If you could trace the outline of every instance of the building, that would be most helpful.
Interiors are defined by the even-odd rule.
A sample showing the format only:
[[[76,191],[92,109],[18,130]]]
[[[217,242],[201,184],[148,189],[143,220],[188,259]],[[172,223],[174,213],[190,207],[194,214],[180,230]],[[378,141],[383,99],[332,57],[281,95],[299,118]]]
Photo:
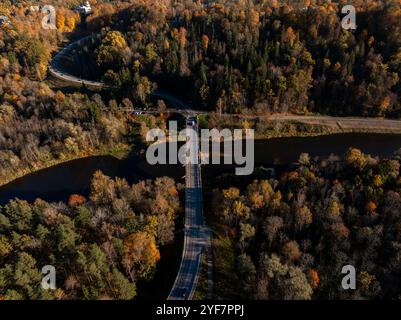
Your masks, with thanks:
[[[86,15],[90,15],[92,13],[92,9],[90,4],[87,0],[85,4],[82,4],[75,9],[75,11],[76,11],[82,14]]]
[[[6,26],[10,24],[10,21],[8,17],[4,16],[0,16],[0,25],[1,27]]]
[[[36,12],[40,12],[41,9],[40,6],[31,6],[29,9],[30,13]]]

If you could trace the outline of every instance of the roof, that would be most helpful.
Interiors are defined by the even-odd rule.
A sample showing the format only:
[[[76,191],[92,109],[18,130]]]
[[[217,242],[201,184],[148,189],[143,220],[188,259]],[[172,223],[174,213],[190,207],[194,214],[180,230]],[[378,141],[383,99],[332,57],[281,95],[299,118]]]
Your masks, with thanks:
[[[0,25],[2,25],[10,22],[10,19],[6,16],[0,16]]]

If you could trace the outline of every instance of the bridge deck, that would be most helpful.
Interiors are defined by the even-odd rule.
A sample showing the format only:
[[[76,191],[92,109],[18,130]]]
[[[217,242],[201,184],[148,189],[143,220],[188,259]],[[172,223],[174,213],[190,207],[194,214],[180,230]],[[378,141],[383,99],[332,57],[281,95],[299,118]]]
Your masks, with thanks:
[[[209,243],[208,240],[210,235],[208,230],[203,226],[202,209],[202,193],[201,172],[199,164],[189,164],[186,165],[186,197],[185,220],[185,229],[183,254],[179,271],[172,289],[168,298],[170,300],[187,300],[192,298],[196,288],[198,280],[201,261],[201,257],[202,249]],[[191,144],[192,151],[198,154],[198,145]]]

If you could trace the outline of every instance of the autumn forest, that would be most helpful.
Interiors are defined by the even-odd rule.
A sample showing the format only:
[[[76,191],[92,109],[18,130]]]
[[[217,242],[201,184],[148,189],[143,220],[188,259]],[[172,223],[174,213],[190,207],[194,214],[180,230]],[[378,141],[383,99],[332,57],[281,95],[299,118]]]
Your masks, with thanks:
[[[290,121],[272,125],[266,118],[284,115],[311,117],[318,122],[321,117],[351,117],[382,121],[401,120],[401,1],[353,0],[357,16],[357,29],[342,29],[342,8],[348,1],[210,0],[90,0],[91,13],[85,16],[76,9],[83,1],[4,0],[0,5],[0,33],[0,200],[9,183],[54,166],[90,157],[107,156],[119,159],[143,159],[147,148],[146,135],[152,127],[166,130],[169,120],[178,119],[183,126],[185,117],[167,112],[172,103],[156,93],[167,92],[178,101],[186,101],[202,114],[197,119],[202,128],[225,127],[258,130],[262,138],[313,136],[332,133],[319,123],[306,125]],[[204,182],[203,215],[212,233],[213,299],[300,300],[401,299],[401,151],[383,154],[361,150],[351,145],[344,153],[312,157],[312,150],[305,150],[289,163],[265,163],[249,177],[239,178],[225,171],[209,174]],[[185,190],[182,170],[172,177],[166,172],[159,176],[143,177],[134,181],[95,170],[86,188],[66,195],[64,200],[8,198],[0,208],[0,300],[132,300],[141,296],[141,288],[156,281],[164,248],[177,245],[179,251],[185,212]],[[69,44],[92,34],[97,35],[91,43],[74,52],[76,56],[64,65],[72,75],[103,84],[101,90],[94,90],[84,85],[69,85],[51,75],[49,69],[56,54]],[[43,277],[42,266],[51,264],[57,269],[57,290],[45,290],[39,285]],[[46,4],[55,6],[57,14],[54,29],[43,29],[41,11],[32,9]],[[341,290],[343,265],[355,265],[357,289]],[[202,268],[196,298],[203,299],[202,286],[207,282]],[[274,174],[267,174],[265,167],[273,168]]]

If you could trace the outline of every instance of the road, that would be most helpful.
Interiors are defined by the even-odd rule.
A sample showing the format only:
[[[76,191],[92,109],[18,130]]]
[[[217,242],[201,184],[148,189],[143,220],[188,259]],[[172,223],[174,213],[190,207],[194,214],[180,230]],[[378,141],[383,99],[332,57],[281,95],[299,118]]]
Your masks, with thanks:
[[[292,122],[294,121],[311,125],[322,126],[329,129],[332,133],[351,132],[374,133],[388,133],[401,134],[401,120],[396,120],[380,118],[345,117],[340,117],[316,115],[297,115],[289,114],[259,115],[244,115],[222,114],[222,118],[236,118],[250,121],[258,119],[267,122],[275,123],[280,122]]]
[[[61,69],[61,63],[62,59],[69,59],[73,51],[88,42],[92,40],[99,35],[94,34],[85,37],[68,45],[55,55],[52,60],[48,68],[49,73],[54,77],[74,85],[82,86],[83,85],[91,89],[96,89],[98,90],[103,88],[104,84],[100,82],[89,80],[83,79],[76,76],[70,74],[65,70]]]
[[[191,152],[199,159],[195,164],[190,161],[185,165],[186,171],[186,188],[185,211],[184,246],[182,258],[179,270],[173,286],[169,295],[168,300],[192,300],[198,281],[200,269],[202,252],[210,252],[210,239],[211,235],[209,229],[203,224],[202,205],[202,190],[201,171],[199,157],[199,144],[196,142],[190,144]],[[187,125],[187,129],[195,129],[198,131],[197,125],[193,126]]]
[[[390,133],[401,133],[401,120],[395,120],[379,118],[371,118],[349,117],[340,117],[318,116],[298,116],[294,115],[292,116],[283,116],[282,119],[285,120],[293,120],[298,121],[309,124],[316,125],[320,125],[333,128],[333,130],[337,129],[343,132],[355,132]]]
[[[165,110],[159,110],[149,109],[147,110],[135,108],[120,108],[119,110],[129,114],[148,114],[159,115],[162,113],[179,113],[183,115],[184,116],[205,114],[205,112],[201,110],[195,110],[191,109],[191,110],[187,109],[169,108]],[[161,98],[164,100],[168,101],[168,100],[167,96],[166,98]],[[160,95],[157,96],[160,97]]]

